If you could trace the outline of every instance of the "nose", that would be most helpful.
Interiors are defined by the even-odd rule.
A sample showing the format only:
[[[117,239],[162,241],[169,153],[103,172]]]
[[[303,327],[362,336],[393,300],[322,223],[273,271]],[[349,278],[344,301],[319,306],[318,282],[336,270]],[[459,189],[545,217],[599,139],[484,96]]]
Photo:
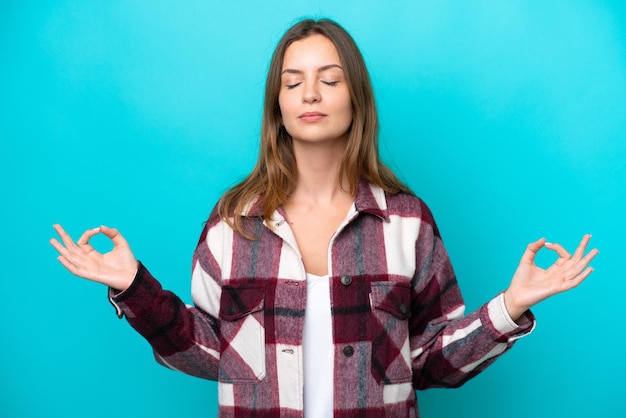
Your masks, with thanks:
[[[318,87],[316,83],[310,83],[305,83],[303,94],[303,102],[308,104],[315,103],[319,102],[321,100],[321,96]]]

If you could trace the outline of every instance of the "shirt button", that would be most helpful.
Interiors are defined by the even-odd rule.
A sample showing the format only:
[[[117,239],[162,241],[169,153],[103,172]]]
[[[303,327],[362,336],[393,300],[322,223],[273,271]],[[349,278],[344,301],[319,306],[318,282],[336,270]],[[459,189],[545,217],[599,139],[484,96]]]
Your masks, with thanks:
[[[348,345],[343,348],[343,352],[346,357],[349,357],[353,355],[354,353],[354,349],[352,346]]]
[[[405,304],[400,304],[399,309],[402,314],[406,314],[407,312],[407,308]]]
[[[351,276],[347,275],[343,275],[340,280],[341,284],[345,286],[349,286],[352,282],[352,280]]]
[[[228,314],[232,315],[236,313],[237,312],[237,308],[236,305],[233,304],[228,307]]]

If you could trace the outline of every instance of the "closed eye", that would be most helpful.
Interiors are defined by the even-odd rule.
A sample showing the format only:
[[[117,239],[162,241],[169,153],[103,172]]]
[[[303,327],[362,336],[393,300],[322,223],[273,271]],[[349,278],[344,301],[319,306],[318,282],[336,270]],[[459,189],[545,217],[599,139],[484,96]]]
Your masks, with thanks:
[[[284,86],[288,89],[292,89],[296,87],[301,84],[301,82],[297,82],[299,83],[288,84]]]
[[[340,82],[338,81],[321,81],[325,84],[329,86],[335,86]]]

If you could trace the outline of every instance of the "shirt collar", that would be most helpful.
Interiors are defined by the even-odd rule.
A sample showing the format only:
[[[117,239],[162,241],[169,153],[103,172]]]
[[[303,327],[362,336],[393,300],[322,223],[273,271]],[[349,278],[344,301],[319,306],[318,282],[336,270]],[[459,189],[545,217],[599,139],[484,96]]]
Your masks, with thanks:
[[[359,179],[357,186],[357,191],[355,199],[355,207],[358,212],[367,213],[374,215],[386,221],[388,220],[388,213],[386,196],[384,190],[378,186],[367,183],[365,180]]]
[[[358,212],[372,214],[384,220],[388,220],[388,213],[386,197],[384,190],[378,186],[367,183],[366,180],[358,179],[356,195],[354,204]],[[246,205],[240,215],[248,217],[260,217],[264,215],[260,195]]]

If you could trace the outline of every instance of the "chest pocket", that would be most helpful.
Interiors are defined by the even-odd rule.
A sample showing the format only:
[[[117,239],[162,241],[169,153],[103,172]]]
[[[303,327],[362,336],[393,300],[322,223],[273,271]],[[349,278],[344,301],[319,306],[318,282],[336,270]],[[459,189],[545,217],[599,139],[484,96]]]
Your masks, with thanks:
[[[409,340],[408,321],[410,314],[410,285],[406,283],[380,281],[371,283],[371,300],[373,320],[371,324],[372,328],[372,359],[371,363],[373,376],[379,384],[392,384],[410,382],[412,375]]]
[[[266,369],[264,314],[264,302],[265,294],[263,286],[244,284],[246,285],[231,285],[223,286],[220,304],[220,362],[219,381],[229,383],[257,383],[265,377]]]

